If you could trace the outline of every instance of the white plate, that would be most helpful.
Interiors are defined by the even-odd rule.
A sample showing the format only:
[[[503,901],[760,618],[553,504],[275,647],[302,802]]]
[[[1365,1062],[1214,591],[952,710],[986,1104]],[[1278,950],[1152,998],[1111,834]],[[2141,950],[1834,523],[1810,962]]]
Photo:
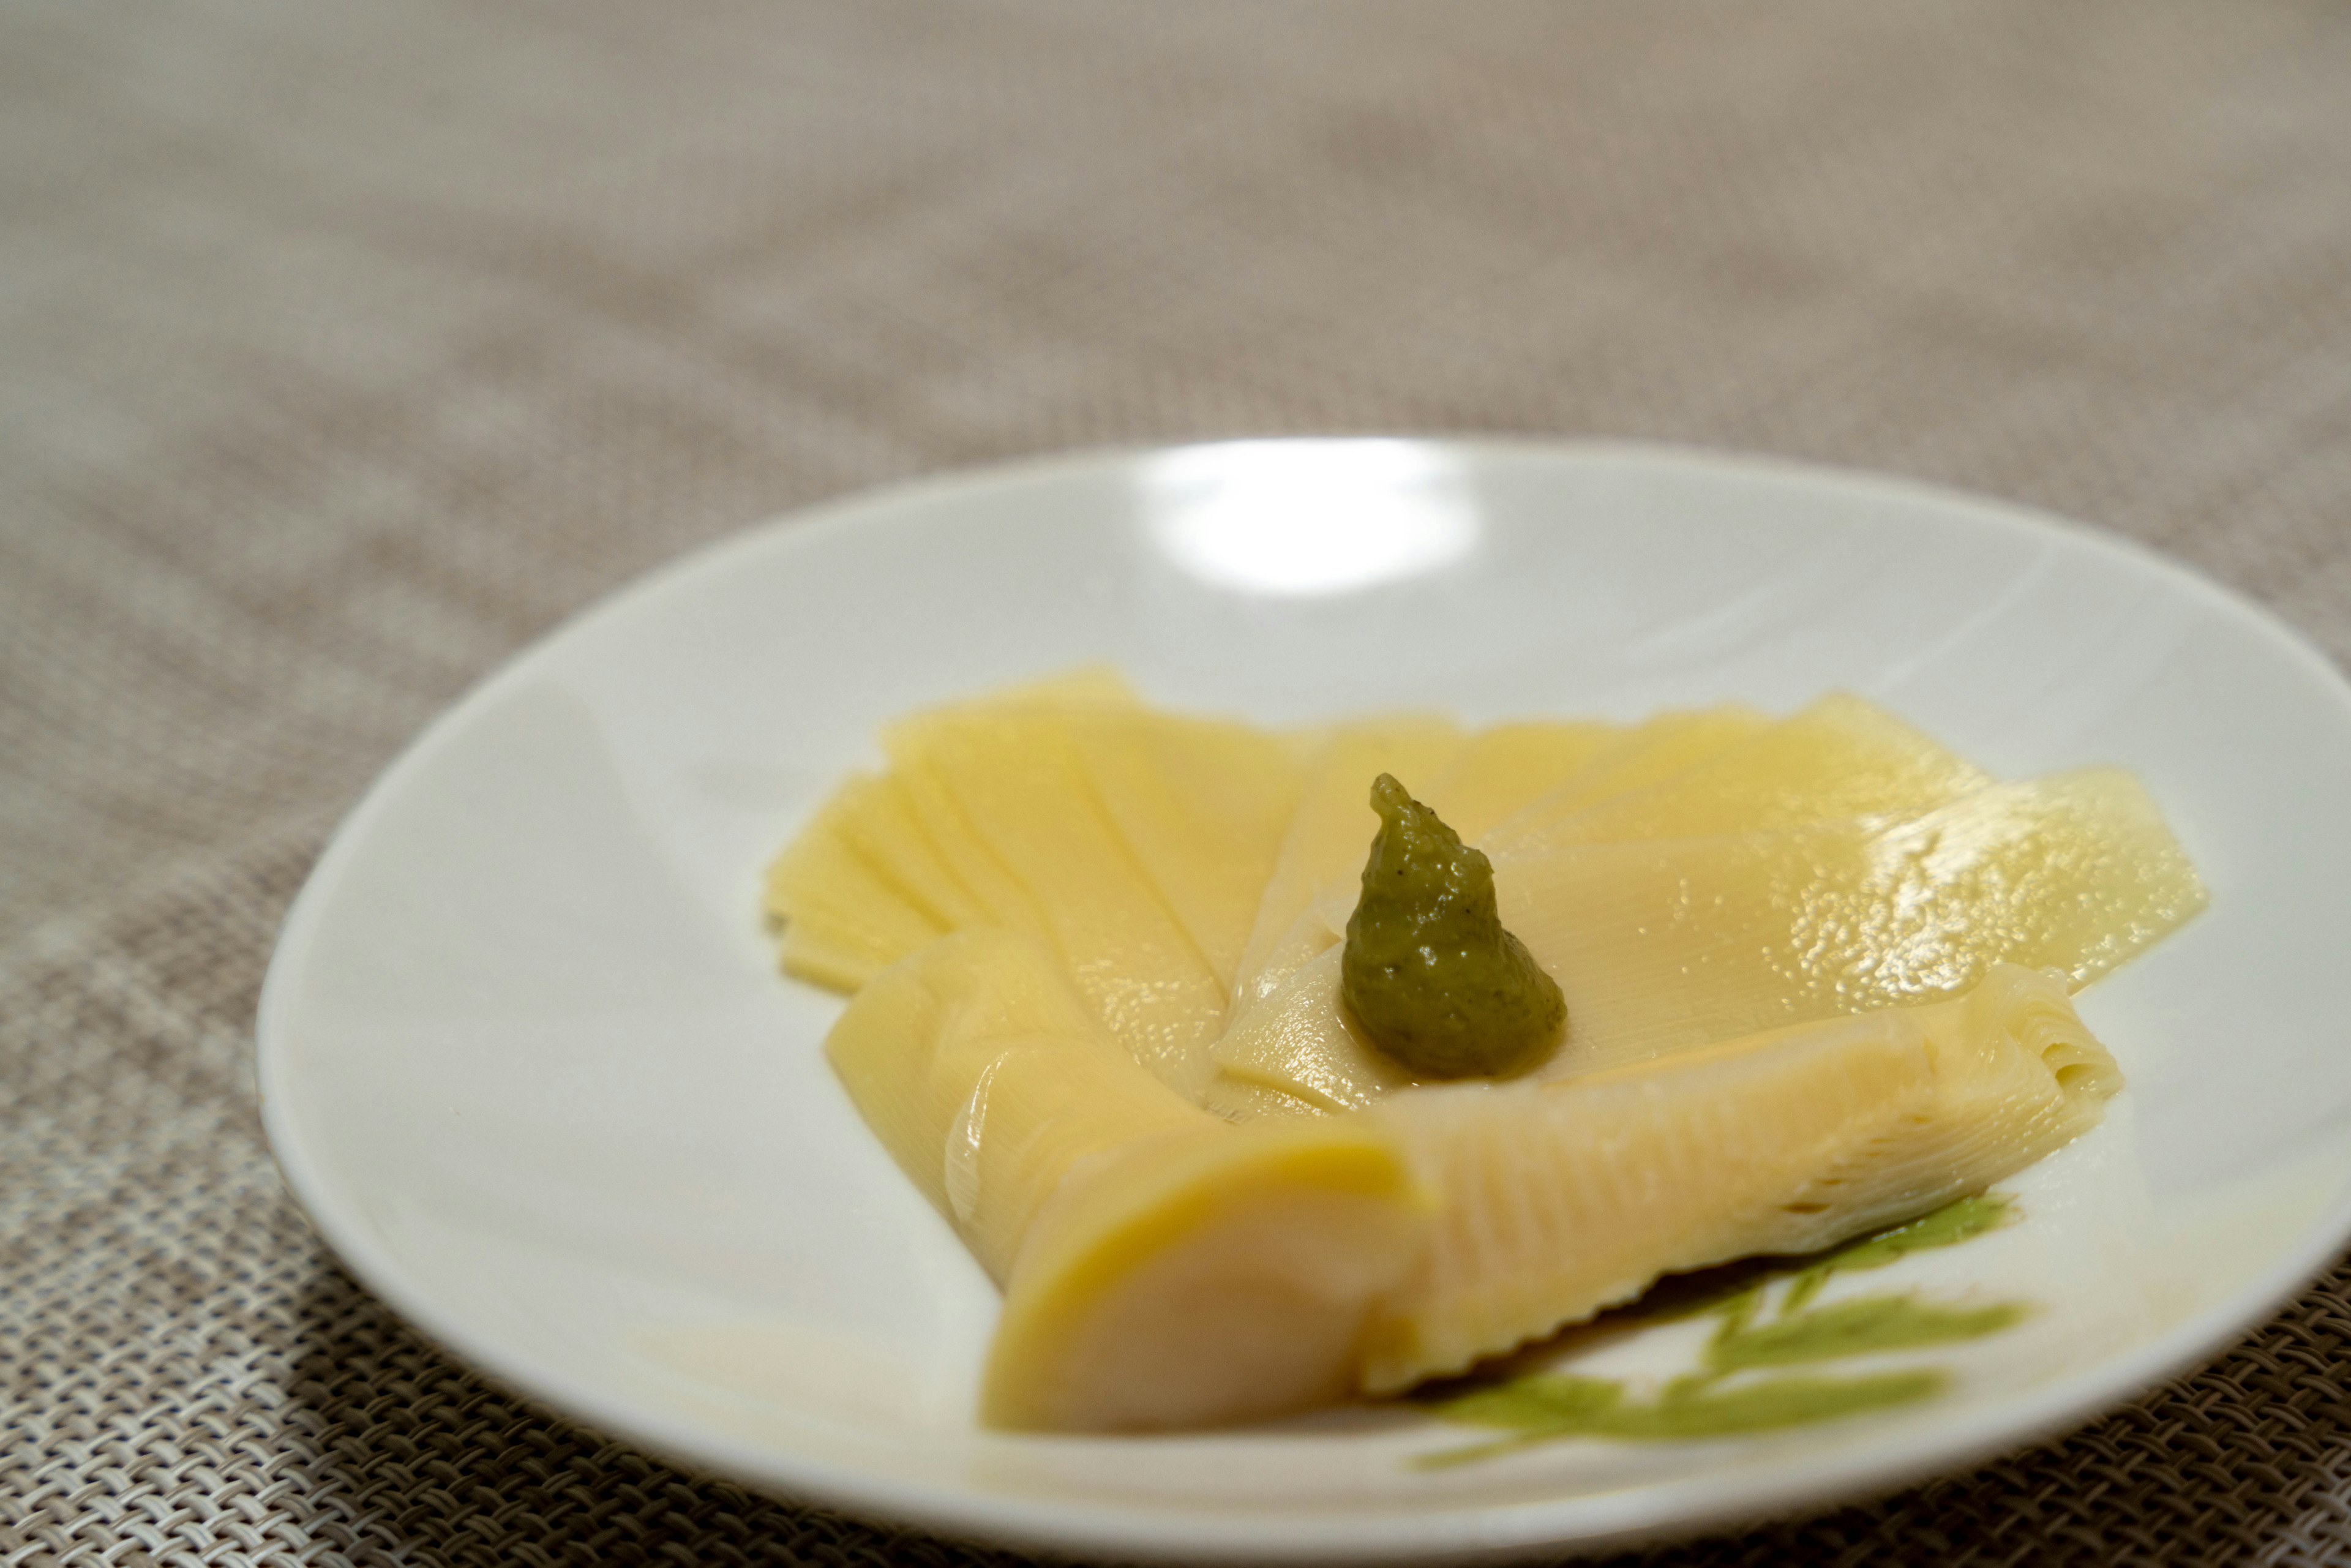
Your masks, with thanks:
[[[900,487],[751,530],[652,575],[523,653],[426,731],[347,821],[293,909],[269,975],[258,1027],[267,1129],[288,1183],[358,1276],[444,1345],[552,1407],[694,1466],[869,1514],[1022,1544],[1153,1556],[1411,1560],[1620,1542],[1880,1490],[2062,1429],[2220,1350],[2297,1289],[2351,1231],[2351,1070],[2343,970],[2351,947],[2351,692],[2314,650],[2238,598],[2114,539],[1996,504],[1898,482],[1657,449],[1342,440],[1255,443],[1055,460]],[[1258,1431],[1150,1439],[1012,1438],[975,1430],[968,1412],[996,1300],[984,1278],[860,1124],[818,1054],[836,999],[777,977],[755,911],[760,866],[896,713],[957,694],[1106,659],[1162,702],[1287,721],[1398,705],[1441,705],[1473,719],[1741,699],[1783,710],[1834,685],[1861,690],[2005,775],[2113,760],[2138,770],[2209,878],[2213,907],[2084,1000],[2131,1080],[2106,1126],[2018,1180],[2022,1224],[1887,1272],[1902,1284],[2034,1301],[2023,1328],[1939,1355],[1954,1391],[1906,1410],[1734,1441],[1653,1445],[1568,1441],[1440,1471],[1410,1460],[1476,1436],[1411,1409],[1347,1412]]]

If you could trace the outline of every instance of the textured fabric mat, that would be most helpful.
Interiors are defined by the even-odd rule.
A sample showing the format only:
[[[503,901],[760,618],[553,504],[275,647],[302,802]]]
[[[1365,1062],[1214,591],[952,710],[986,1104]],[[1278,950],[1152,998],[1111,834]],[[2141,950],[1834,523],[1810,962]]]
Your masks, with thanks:
[[[259,1135],[250,1019],[276,924],[332,823],[410,733],[502,656],[590,597],[682,549],[799,502],[940,466],[1088,443],[1301,431],[1465,430],[1664,437],[1884,468],[2001,494],[2111,526],[2200,566],[2351,656],[2351,11],[2314,4],[1493,4],[517,5],[25,1],[0,15],[0,1563],[972,1563],[1004,1560],[788,1506],[684,1475],[506,1397],[420,1342],[336,1268],[281,1191]],[[2213,1366],[2057,1444],[1863,1509],[1663,1552],[1676,1564],[2351,1562],[2351,1273],[2337,1272]]]

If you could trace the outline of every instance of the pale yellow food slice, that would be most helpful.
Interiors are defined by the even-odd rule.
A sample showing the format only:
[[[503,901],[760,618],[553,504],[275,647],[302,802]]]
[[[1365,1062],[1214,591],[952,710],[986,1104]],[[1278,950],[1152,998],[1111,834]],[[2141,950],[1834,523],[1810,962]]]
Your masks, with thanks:
[[[1359,873],[1379,821],[1368,803],[1371,783],[1382,771],[1407,781],[1434,779],[1451,764],[1466,737],[1453,720],[1428,715],[1398,715],[1333,727],[1306,766],[1297,803],[1260,901],[1240,960],[1234,992],[1237,1009],[1245,1009],[1286,977],[1289,956],[1282,947],[1299,920],[1336,879]]]
[[[1396,1130],[1424,1162],[1445,1197],[1442,1215],[1407,1281],[1383,1300],[1366,1334],[1364,1387],[1376,1394],[1452,1373],[1636,1296],[1660,1275],[1755,1254],[1807,1252],[1982,1187],[2043,1156],[2095,1124],[2122,1079],[2110,1056],[2078,1020],[2058,979],[2001,965],[1966,998],[1934,1008],[1887,1009],[1726,1043],[1646,1065],[1564,1082],[1414,1090],[1362,1114]]]
[[[1226,988],[1114,824],[1085,772],[1068,717],[1050,705],[937,714],[893,730],[885,745],[935,840],[947,843],[957,869],[1005,926],[1040,936],[1057,951],[1075,986],[1116,1038],[1161,1080],[1196,1100],[1216,1070],[1206,1055],[1224,1019]]]
[[[1040,936],[1050,936],[1050,915],[1009,863],[990,845],[983,829],[972,818],[952,784],[933,767],[925,751],[936,727],[925,726],[919,744],[909,739],[904,726],[885,736],[893,780],[898,781],[924,834],[958,884],[968,889],[978,912],[977,917],[957,922],[957,929],[990,925]]]
[[[1076,1164],[1089,1155],[1174,1131],[1222,1128],[1214,1119],[1152,1077],[1112,1038],[1072,988],[1057,960],[1030,939],[989,928],[952,935],[875,977],[852,999],[827,1038],[826,1055],[866,1122],[905,1173],[956,1229],[991,1276],[1004,1281],[1036,1212]]]
[[[785,926],[780,954],[785,970],[803,979],[851,990],[873,973],[942,936],[946,928],[867,861],[842,831],[847,802],[861,791],[861,781],[853,781],[837,793],[770,866],[766,878],[765,912]]]
[[[2120,768],[2088,768],[1987,789],[1916,818],[1831,823],[1731,839],[1583,846],[1510,858],[1497,878],[1503,919],[1565,982],[1597,1051],[1562,1051],[1555,1070],[1570,1071],[1780,1023],[1953,997],[1973,985],[1996,960],[2058,972],[2077,989],[2158,940],[2203,907],[2207,894],[2188,856],[2139,781]]]
[[[954,870],[922,823],[902,779],[886,775],[855,775],[842,785],[769,869],[768,906],[771,915],[825,929],[807,934],[828,947],[902,954],[914,922],[935,934],[998,921]],[[1140,710],[1131,687],[1113,670],[1089,667],[967,701],[948,711],[976,713],[1042,706],[1085,711]],[[890,901],[904,906],[901,913],[887,909]]]
[[[837,937],[822,927],[801,922],[789,925],[778,941],[778,967],[789,976],[845,994],[852,994],[904,955],[886,955]]]
[[[1639,840],[1729,836],[1853,818],[1921,811],[1951,803],[1994,782],[1991,778],[1913,727],[1857,696],[1836,692],[1706,757],[1662,781],[1568,811],[1562,797],[1515,817],[1486,838],[1488,852],[1504,857],[1544,848]]]
[[[1219,1071],[1202,1092],[1202,1107],[1229,1122],[1246,1122],[1270,1116],[1313,1115],[1332,1107],[1261,1083],[1254,1082]]]
[[[1293,1102],[1321,1112],[1342,1112],[1364,1107],[1422,1081],[1377,1049],[1340,999],[1342,949],[1338,936],[1327,936],[1319,952],[1301,965],[1276,988],[1231,1019],[1208,1053],[1218,1071],[1204,1093],[1217,1104],[1245,1103],[1248,1093],[1280,1095],[1276,1106]]]
[[[959,930],[993,925],[1050,940],[1054,920],[1017,871],[988,840],[949,779],[941,777],[931,754],[940,737],[985,730],[989,725],[1068,713],[1140,711],[1130,687],[1112,671],[1088,668],[911,716],[886,727],[882,739],[892,770],[876,782],[851,821],[858,848],[897,880],[918,887],[927,907],[947,928]]]
[[[1471,735],[1447,768],[1423,787],[1420,796],[1466,841],[1475,842],[1495,825],[1563,785],[1624,737],[1623,727],[1598,720],[1545,720],[1497,725]]]
[[[903,895],[921,916],[944,929],[954,930],[990,923],[991,918],[970,889],[959,879],[919,819],[904,781],[893,774],[853,778],[837,793],[830,809],[838,810],[828,825],[840,835],[845,845]]]
[[[1327,836],[1313,851],[1296,853],[1289,864],[1299,878],[1329,871],[1321,891],[1298,906],[1294,884],[1263,901],[1248,984],[1236,997],[1228,1025],[1238,1023],[1287,985],[1295,973],[1342,939],[1377,819],[1367,808],[1359,811],[1344,794],[1348,779],[1384,756],[1408,768],[1424,758],[1414,754],[1446,748],[1444,736],[1418,735],[1415,747],[1395,747],[1379,737],[1343,736],[1318,758],[1318,786],[1326,797],[1312,831]],[[1615,750],[1626,731],[1605,722],[1561,720],[1502,725],[1471,735],[1450,751],[1450,761],[1437,770],[1426,796],[1457,831],[1470,839],[1580,774],[1599,756]],[[1368,800],[1371,779],[1397,767],[1381,764],[1364,776],[1355,795]],[[1289,928],[1268,940],[1266,924],[1294,907]],[[1239,1092],[1229,1084],[1220,1092],[1228,1103]]]
[[[1286,855],[1262,905],[1227,1026],[1238,1042],[1216,1053],[1244,1078],[1272,1087],[1275,1080],[1252,1075],[1248,1065],[1259,1050],[1247,1042],[1265,1030],[1284,1038],[1297,1034],[1298,1019],[1264,1016],[1276,996],[1297,997],[1297,978],[1312,965],[1335,979],[1337,953],[1377,821],[1366,803],[1371,781],[1382,771],[1393,772],[1413,789],[1412,757],[1387,744],[1385,735],[1342,733],[1320,759],[1306,795],[1315,812],[1301,805],[1301,821],[1311,822],[1312,851]],[[1454,762],[1437,776],[1455,794],[1439,807],[1450,823],[1458,812],[1472,824],[1463,836],[1479,837],[1478,824],[1506,804],[1512,808],[1503,821],[1539,823],[1657,783],[1760,732],[1770,723],[1764,716],[1735,704],[1713,709],[1665,713],[1627,730],[1573,725],[1501,727],[1514,733],[1485,745],[1476,737],[1449,750]],[[1513,780],[1506,767],[1514,758],[1543,770],[1540,777]],[[1314,1097],[1302,1080],[1282,1082],[1287,1092]],[[1539,738],[1526,732],[1542,728],[1576,732]]]
[[[1567,843],[1743,832],[1855,814],[1810,805],[1813,790],[1831,808],[1855,803],[1858,810],[1928,810],[1991,781],[1969,764],[1862,699],[1834,694],[1777,724],[1740,706],[1663,714],[1628,731],[1598,724],[1503,727],[1472,737],[1432,794],[1440,816],[1499,858]],[[1358,891],[1353,873],[1336,879],[1275,945],[1257,989],[1228,1019],[1228,1036],[1215,1053],[1230,1076],[1339,1109],[1413,1081],[1375,1054],[1349,1020],[1321,1009],[1322,992],[1335,985],[1339,945]]]
[[[987,1373],[982,1417],[994,1426],[1059,1430],[1114,1430],[1221,1425],[1330,1402],[1356,1385],[1360,1334],[1374,1301],[1405,1277],[1435,1209],[1395,1138],[1379,1127],[1321,1118],[1235,1129],[1174,1094],[1111,1040],[1044,951],[1025,937],[985,929],[947,937],[881,975],[852,1001],[828,1039],[827,1054],[869,1126],[1008,1294]]]
[[[1236,722],[1136,711],[1070,712],[1067,725],[1081,767],[1134,857],[1228,993],[1304,779],[1301,748],[1292,738]]]
[[[1507,836],[1531,830],[1537,824],[1569,817],[1611,798],[1655,786],[1761,732],[1772,722],[1767,716],[1741,705],[1728,704],[1707,709],[1666,711],[1625,730],[1552,790],[1539,797],[1493,827],[1484,837]]]
[[[2093,769],[1980,790],[1949,806],[1904,821],[1865,820],[1734,838],[1572,846],[1498,859],[1496,885],[1503,920],[1561,985],[1570,1013],[1566,1043],[1540,1071],[1550,1077],[1586,1072],[1790,1023],[1957,996],[2000,960],[2057,971],[2077,988],[2146,947],[2203,907],[2206,894],[2190,862],[2141,786],[2120,770]],[[1236,1020],[1211,1052],[1223,1072],[1332,1107],[1364,1105],[1413,1081],[1356,1033],[1337,1001],[1338,948],[1313,957],[1271,999]]]
[[[1124,1148],[1071,1179],[1040,1216],[1014,1272],[984,1377],[981,1419],[996,1427],[1077,1432],[1143,1431],[1223,1426],[1310,1409],[1346,1397],[1361,1384],[1364,1330],[1375,1301],[1397,1287],[1418,1256],[1436,1206],[1393,1134],[1358,1119],[1305,1118],[1176,1134]]]
[[[1477,838],[1499,807],[1512,808],[1489,838],[1518,821],[1536,826],[1672,778],[1768,728],[1769,719],[1740,706],[1660,715],[1629,730],[1594,725],[1510,726],[1455,746],[1432,790],[1441,813],[1467,838]],[[1341,940],[1377,821],[1366,803],[1371,781],[1382,771],[1393,772],[1413,789],[1412,758],[1387,733],[1342,731],[1324,752],[1311,779],[1300,821],[1311,824],[1311,851],[1286,855],[1260,910],[1228,1023],[1240,1028],[1297,974]],[[1526,765],[1529,775],[1513,776],[1511,763]]]

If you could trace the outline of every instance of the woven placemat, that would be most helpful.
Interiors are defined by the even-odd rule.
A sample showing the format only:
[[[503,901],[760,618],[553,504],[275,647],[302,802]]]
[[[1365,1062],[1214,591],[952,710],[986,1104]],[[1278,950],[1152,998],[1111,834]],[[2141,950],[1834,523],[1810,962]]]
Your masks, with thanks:
[[[681,1473],[507,1397],[421,1342],[337,1269],[278,1186],[254,1108],[250,1019],[276,924],[334,821],[403,740],[468,683],[571,609],[685,547],[816,497],[956,464],[1081,444],[1296,431],[1458,430],[1662,437],[1885,468],[2005,495],[2116,528],[2204,568],[2351,656],[2351,12],[2315,4],[1968,5],[1196,4],[522,5],[25,1],[0,15],[0,1564],[977,1562],[1007,1560],[772,1501]],[[2351,1273],[2337,1272],[2217,1364],[2058,1444],[1865,1508],[1664,1552],[1683,1564],[2351,1562]]]

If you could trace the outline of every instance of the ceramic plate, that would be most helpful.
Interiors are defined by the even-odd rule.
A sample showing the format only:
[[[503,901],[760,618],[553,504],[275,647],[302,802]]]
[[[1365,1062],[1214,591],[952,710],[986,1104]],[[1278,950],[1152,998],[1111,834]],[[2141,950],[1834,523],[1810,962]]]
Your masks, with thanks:
[[[260,1009],[260,1071],[271,1141],[291,1187],[356,1274],[444,1346],[559,1411],[687,1464],[864,1514],[1030,1546],[1143,1556],[1408,1561],[1612,1543],[1838,1500],[1959,1466],[2067,1427],[2226,1347],[2322,1266],[2351,1228],[2351,1072],[2342,974],[2351,946],[2351,692],[2314,650],[2241,600],[2114,538],[1999,504],[1883,479],[1659,449],[1367,441],[1252,443],[1078,456],[909,486],[779,520],[695,554],[593,608],[508,664],[427,730],[346,822],[292,910]],[[1837,1376],[1918,1376],[1938,1392],[1868,1414],[1731,1439],[1509,1441],[1411,1406],[1358,1408],[1250,1431],[1118,1440],[989,1435],[970,1415],[996,1292],[860,1123],[819,1054],[837,998],[778,977],[757,913],[760,869],[895,714],[951,696],[1104,660],[1160,702],[1286,723],[1394,706],[1445,706],[1471,720],[1556,713],[1635,717],[1660,706],[1739,699],[1782,712],[1833,686],[1860,690],[2003,776],[2119,762],[2146,780],[2211,885],[2211,909],[2082,999],[2130,1081],[2100,1130],[2001,1187],[2019,1220],[1969,1241],[1831,1280],[1821,1302],[1891,1291],[2000,1329],[1832,1369]],[[1704,1318],[1573,1340],[1559,1351],[1574,1373],[1650,1389],[1702,1354]]]

